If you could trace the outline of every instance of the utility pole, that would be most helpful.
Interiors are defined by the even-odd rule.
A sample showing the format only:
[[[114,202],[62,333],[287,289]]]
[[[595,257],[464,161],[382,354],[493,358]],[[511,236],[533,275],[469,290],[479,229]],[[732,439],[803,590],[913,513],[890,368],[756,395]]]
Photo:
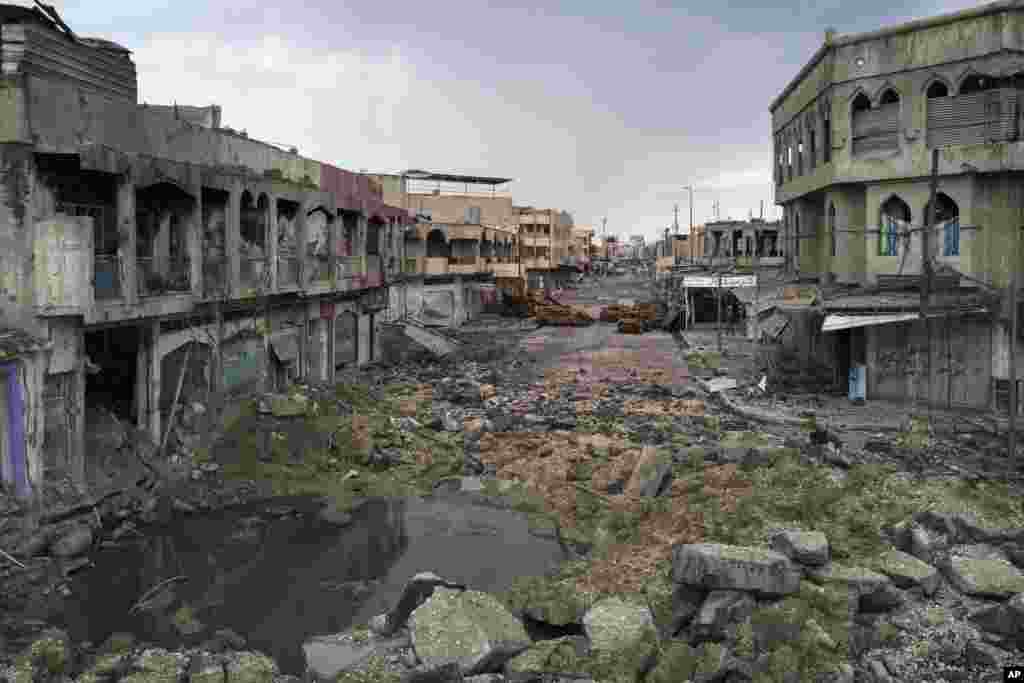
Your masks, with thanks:
[[[931,291],[932,271],[931,234],[934,227],[936,212],[936,203],[938,180],[938,169],[939,149],[932,149],[932,165],[930,185],[930,197],[926,219],[925,228],[922,232],[922,281],[920,285],[920,315],[925,325],[926,337],[926,368],[927,376],[925,401],[928,408],[929,424],[931,413],[931,398],[933,382],[933,365],[931,361],[932,349],[931,323],[927,315]]]
[[[678,211],[678,204],[674,204],[674,232],[677,236],[679,234]]]
[[[1019,242],[1019,235],[1020,227],[1014,235],[1009,297],[1010,313],[1009,370],[1008,374],[1010,381],[1009,387],[1008,426],[1009,467],[1013,468],[1016,464],[1016,417],[1018,400],[1016,357],[1018,317],[1017,303]]]
[[[722,276],[720,270],[716,275],[715,283],[716,287],[717,327],[717,346],[719,354],[722,355],[722,299],[721,294]]]

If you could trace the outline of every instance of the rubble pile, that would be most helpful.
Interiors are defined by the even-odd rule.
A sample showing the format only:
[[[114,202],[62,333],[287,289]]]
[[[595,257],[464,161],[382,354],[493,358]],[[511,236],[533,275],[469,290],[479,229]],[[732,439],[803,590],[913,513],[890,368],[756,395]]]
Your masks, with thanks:
[[[770,391],[781,393],[825,392],[843,388],[837,384],[834,368],[781,347],[770,347],[760,351],[756,360],[760,373],[767,376]]]
[[[584,326],[593,324],[594,320],[585,311],[559,302],[544,291],[532,291],[528,296],[530,316],[536,319],[537,323],[549,325]]]

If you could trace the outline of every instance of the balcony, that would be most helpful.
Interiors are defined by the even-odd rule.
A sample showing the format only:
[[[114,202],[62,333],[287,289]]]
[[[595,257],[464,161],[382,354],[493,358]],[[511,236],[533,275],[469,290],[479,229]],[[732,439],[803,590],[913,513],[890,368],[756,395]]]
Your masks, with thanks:
[[[311,272],[308,286],[313,289],[329,289],[332,283],[331,272],[331,263],[329,259],[326,255],[315,255],[310,261]]]
[[[228,297],[227,265],[223,250],[218,248],[208,248],[203,257],[203,296],[208,299]]]
[[[483,270],[483,260],[474,256],[461,256],[459,257],[450,257],[448,264],[448,272],[451,274],[474,274]]]
[[[278,289],[285,289],[298,288],[300,281],[300,261],[294,248],[287,248],[281,247],[278,256]]]
[[[444,275],[449,273],[449,259],[446,257],[426,257],[424,260],[424,274],[429,275]]]
[[[189,293],[191,289],[190,278],[190,264],[187,259],[169,262],[163,272],[155,265],[153,257],[137,257],[137,281],[138,293],[140,297],[160,296],[168,294]]]
[[[240,276],[239,284],[241,296],[252,296],[263,290],[268,288],[267,278],[269,274],[267,267],[267,259],[263,257],[240,256],[239,268]]]
[[[115,254],[98,255],[94,257],[94,294],[96,301],[122,298],[120,258]]]
[[[520,264],[516,263],[492,263],[489,267],[491,272],[497,277],[512,278],[520,276]]]
[[[383,286],[384,280],[384,265],[383,256],[379,254],[369,254],[364,257],[364,277],[362,283],[362,287],[378,287]]]
[[[552,242],[551,237],[547,235],[526,234],[521,237],[521,241],[524,246],[531,247],[550,247]]]
[[[335,280],[339,289],[343,288],[348,289],[356,288],[355,281],[363,277],[366,271],[365,268],[364,258],[360,256],[338,256],[335,260]]]
[[[402,273],[406,275],[415,275],[423,272],[425,263],[425,257],[407,257],[403,259],[402,269]]]

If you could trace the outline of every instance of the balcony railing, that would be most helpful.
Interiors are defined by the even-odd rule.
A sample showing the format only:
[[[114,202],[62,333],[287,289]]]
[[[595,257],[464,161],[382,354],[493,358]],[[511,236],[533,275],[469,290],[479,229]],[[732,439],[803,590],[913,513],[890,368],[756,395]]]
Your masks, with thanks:
[[[520,264],[516,263],[492,263],[489,267],[496,277],[518,277],[520,274]]]
[[[95,255],[94,260],[94,295],[97,300],[106,300],[120,298],[122,293],[120,270],[120,258],[114,254],[108,255]]]
[[[441,275],[448,274],[449,270],[449,259],[446,257],[426,257],[424,260],[424,273],[430,275]]]
[[[300,261],[294,249],[288,249],[281,247],[278,256],[278,288],[293,288],[298,286],[300,281]]]
[[[365,267],[363,257],[359,256],[340,256],[336,258],[336,277],[337,281],[354,280],[361,277],[365,274]]]
[[[403,274],[412,275],[422,273],[424,267],[425,257],[407,257],[403,259],[402,270]]]
[[[267,268],[267,259],[264,257],[256,257],[240,256],[240,288],[243,293],[253,293],[265,288],[266,284]]]
[[[331,283],[331,263],[329,259],[326,255],[316,255],[310,261],[311,267],[309,287],[330,287]]]
[[[154,257],[137,257],[137,279],[138,293],[140,297],[151,296],[158,296],[173,293],[186,293],[191,291],[190,276],[190,264],[187,259],[169,262],[167,270],[162,273],[154,266]]]
[[[452,257],[449,261],[449,267],[448,272],[454,274],[471,274],[484,271],[484,265],[482,259],[474,257],[466,257]]]
[[[384,279],[384,267],[383,256],[379,254],[369,254],[364,257],[364,279],[362,283],[364,287],[379,287],[383,285]]]

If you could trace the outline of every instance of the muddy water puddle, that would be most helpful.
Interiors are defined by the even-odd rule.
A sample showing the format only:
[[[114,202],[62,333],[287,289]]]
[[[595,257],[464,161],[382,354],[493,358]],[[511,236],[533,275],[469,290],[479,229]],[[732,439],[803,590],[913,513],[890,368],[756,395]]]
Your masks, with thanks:
[[[567,558],[556,542],[531,535],[525,514],[479,505],[455,496],[443,498],[371,499],[352,512],[351,521],[344,525],[324,519],[321,502],[308,498],[277,499],[212,513],[180,518],[118,548],[100,550],[93,558],[95,567],[75,575],[62,613],[54,619],[77,640],[99,643],[115,632],[130,632],[143,641],[167,647],[196,646],[210,639],[218,629],[229,629],[246,638],[249,646],[273,656],[286,673],[301,674],[304,668],[301,644],[311,636],[338,632],[391,608],[412,575],[427,570],[479,590],[497,593],[508,587],[517,576],[545,574]]]

